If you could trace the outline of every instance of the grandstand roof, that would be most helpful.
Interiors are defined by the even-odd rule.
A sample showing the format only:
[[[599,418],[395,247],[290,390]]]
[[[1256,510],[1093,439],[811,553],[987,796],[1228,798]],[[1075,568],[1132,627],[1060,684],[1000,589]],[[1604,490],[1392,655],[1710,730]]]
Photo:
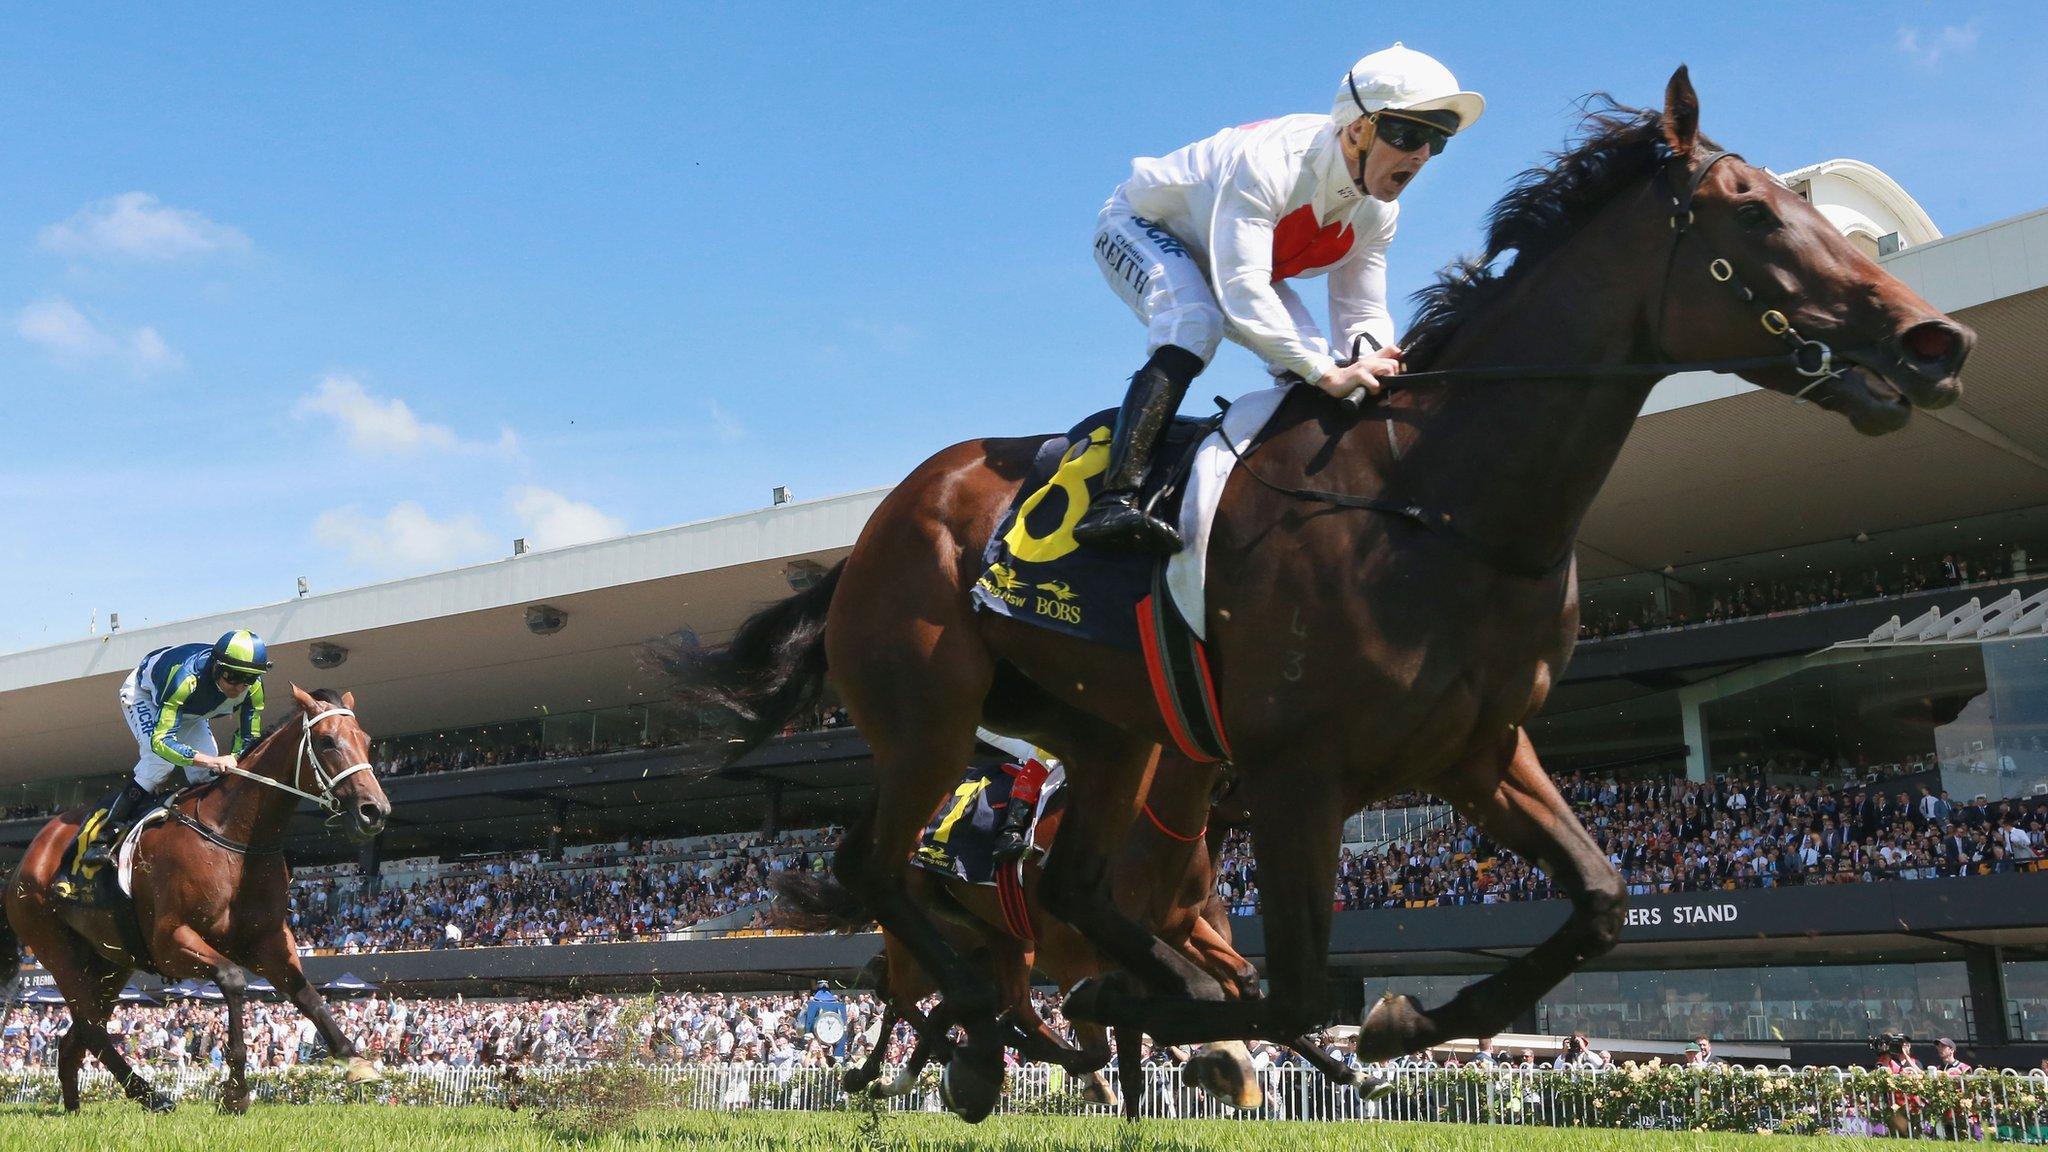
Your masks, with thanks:
[[[754,607],[788,593],[792,563],[841,559],[887,490],[876,489],[74,642],[0,656],[0,784],[119,772],[133,751],[113,704],[116,685],[145,652],[162,645],[213,636],[231,626],[251,627],[269,639],[279,681],[352,688],[372,733],[407,733],[635,702],[661,691],[638,664],[643,641],[683,626],[716,643]],[[1905,431],[1878,440],[1862,438],[1837,417],[1723,377],[1680,377],[1660,386],[1582,529],[1581,572],[1589,579],[2048,504],[2048,390],[2039,377],[2048,360],[2048,209],[1912,246],[1884,259],[1886,268],[1981,334],[1962,403],[1939,413],[1919,413]],[[525,608],[545,603],[568,613],[567,626],[550,636],[527,630]],[[308,650],[316,640],[348,648],[347,664],[327,673],[312,668]]]

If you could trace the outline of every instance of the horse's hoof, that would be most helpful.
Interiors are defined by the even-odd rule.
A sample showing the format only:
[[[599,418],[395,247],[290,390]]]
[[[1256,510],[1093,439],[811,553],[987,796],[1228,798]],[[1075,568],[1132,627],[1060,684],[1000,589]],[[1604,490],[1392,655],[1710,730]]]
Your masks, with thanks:
[[[971,1042],[958,1048],[943,1070],[940,1080],[941,1101],[949,1111],[969,1123],[979,1123],[990,1115],[999,1099],[1004,1077],[1001,1047],[979,1045]]]
[[[383,1077],[376,1065],[369,1059],[359,1056],[348,1058],[345,1082],[352,1084],[360,1084],[380,1082]]]
[[[1361,1069],[1352,1071],[1349,1082],[1365,1102],[1372,1102],[1384,1096],[1393,1090],[1396,1085],[1392,1078],[1373,1075]]]
[[[164,1093],[152,1091],[141,1101],[144,1108],[152,1114],[169,1114],[175,1111],[177,1104],[176,1100]]]
[[[1185,1081],[1231,1108],[1243,1111],[1256,1111],[1263,1106],[1263,1092],[1255,1071],[1251,1065],[1248,1050],[1239,1042],[1225,1041],[1203,1047],[1186,1061],[1183,1071]]]
[[[1106,1073],[1099,1070],[1088,1075],[1085,1079],[1080,1094],[1083,1101],[1093,1105],[1114,1106],[1118,1103],[1116,1094],[1111,1088]]]
[[[858,1095],[873,1084],[879,1078],[864,1068],[849,1069],[844,1075],[842,1081],[844,1090],[849,1094]]]
[[[1371,1062],[1399,1057],[1429,1046],[1435,1026],[1418,1000],[1410,995],[1385,996],[1376,1002],[1358,1029],[1355,1049],[1358,1060]]]
[[[248,1090],[244,1088],[238,1092],[230,1091],[225,1091],[220,1102],[219,1110],[225,1115],[246,1115],[249,1109],[250,1101]]]

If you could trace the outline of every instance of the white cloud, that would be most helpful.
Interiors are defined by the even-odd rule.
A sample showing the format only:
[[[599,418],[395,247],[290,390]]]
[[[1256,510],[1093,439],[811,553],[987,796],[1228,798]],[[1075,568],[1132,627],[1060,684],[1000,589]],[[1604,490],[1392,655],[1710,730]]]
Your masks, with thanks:
[[[346,552],[351,562],[366,568],[381,570],[416,570],[443,567],[487,554],[493,539],[474,515],[460,515],[437,521],[418,503],[404,500],[380,517],[371,516],[352,506],[321,512],[311,529],[317,541]]]
[[[64,298],[52,298],[26,306],[16,314],[14,327],[18,336],[43,350],[55,363],[71,368],[113,363],[140,375],[184,367],[184,357],[169,347],[155,328],[146,326],[123,332],[95,319]]]
[[[154,194],[134,190],[87,204],[67,220],[44,227],[38,235],[38,246],[44,251],[68,257],[146,261],[167,261],[226,252],[243,252],[253,247],[248,236],[237,228],[213,221],[198,212],[163,205]]]
[[[900,320],[876,321],[861,319],[852,319],[847,322],[848,327],[872,340],[884,353],[899,354],[909,352],[921,342],[922,332],[917,326]]]
[[[1895,40],[1895,47],[1915,64],[1923,68],[1932,69],[1947,57],[1969,54],[1980,40],[1979,20],[1973,19],[1966,24],[1959,26],[1951,25],[1929,34],[1914,26],[1900,27]]]
[[[746,434],[744,426],[727,412],[716,400],[711,400],[708,406],[712,432],[719,441],[727,443],[734,443],[744,438]]]
[[[537,549],[560,547],[618,536],[626,531],[623,521],[607,514],[590,504],[572,500],[557,492],[530,485],[513,488],[508,494],[512,509],[530,546]]]
[[[343,374],[331,374],[322,379],[312,394],[302,398],[298,406],[299,415],[327,417],[345,434],[352,448],[372,453],[405,454],[427,449],[471,453],[494,451],[510,456],[519,453],[518,437],[509,429],[503,429],[496,443],[465,441],[448,427],[422,420],[402,398],[377,398],[356,378]]]

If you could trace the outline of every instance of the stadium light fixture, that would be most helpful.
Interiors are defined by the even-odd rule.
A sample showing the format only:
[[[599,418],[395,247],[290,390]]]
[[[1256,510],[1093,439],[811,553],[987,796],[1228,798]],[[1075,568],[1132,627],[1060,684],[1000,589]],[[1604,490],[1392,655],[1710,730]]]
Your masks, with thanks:
[[[299,576],[296,581],[297,595],[302,598],[309,594],[309,582],[307,577],[303,576]]]
[[[773,506],[779,506],[789,503],[792,498],[789,486],[777,485],[772,490],[771,495]]]

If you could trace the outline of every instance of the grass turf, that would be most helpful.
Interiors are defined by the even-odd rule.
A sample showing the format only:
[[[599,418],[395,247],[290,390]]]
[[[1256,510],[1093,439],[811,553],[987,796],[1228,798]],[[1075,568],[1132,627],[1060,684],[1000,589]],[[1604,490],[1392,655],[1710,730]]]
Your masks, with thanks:
[[[692,1112],[668,1110],[649,1113],[623,1131],[564,1138],[522,1114],[484,1108],[257,1105],[247,1117],[228,1117],[194,1101],[170,1116],[148,1116],[131,1104],[90,1104],[79,1116],[66,1116],[49,1106],[0,1106],[0,1152],[130,1149],[152,1152],[340,1152],[554,1152],[559,1149],[621,1150],[736,1149],[782,1152],[1060,1152],[1071,1149],[1110,1152],[1307,1152],[1360,1149],[1390,1152],[1650,1152],[1671,1149],[1730,1150],[1771,1148],[1826,1152],[1883,1148],[1876,1140],[1391,1123],[1317,1123],[1282,1121],[1146,1121],[1134,1126],[1111,1118],[1000,1116],[976,1127],[939,1115],[891,1114],[876,1129],[860,1113]]]

